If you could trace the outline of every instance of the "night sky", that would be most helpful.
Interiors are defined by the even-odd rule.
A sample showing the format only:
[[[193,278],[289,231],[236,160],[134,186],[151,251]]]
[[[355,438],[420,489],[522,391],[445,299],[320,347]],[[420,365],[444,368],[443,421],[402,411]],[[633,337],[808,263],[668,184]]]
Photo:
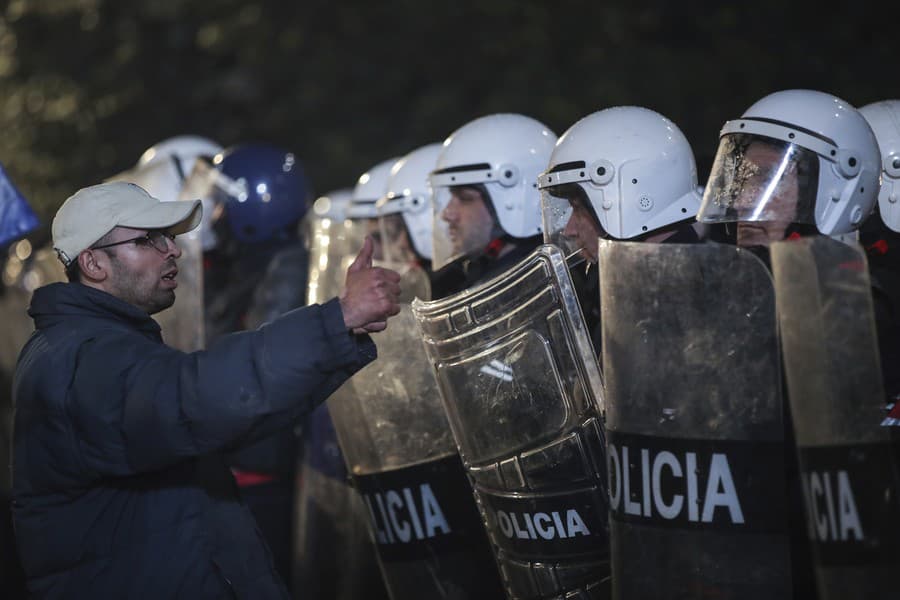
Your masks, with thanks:
[[[702,185],[709,171],[720,127],[766,94],[780,89],[807,88],[831,92],[858,106],[900,96],[898,19],[878,5],[855,2],[834,13],[817,4],[762,0],[749,4],[682,2],[598,2],[507,0],[433,3],[393,0],[375,2],[212,0],[12,0],[0,6],[0,160],[46,221],[69,194],[132,166],[145,149],[170,136],[197,133],[226,146],[248,141],[273,143],[294,151],[305,164],[316,193],[353,185],[360,174],[379,161],[443,139],[470,119],[496,112],[519,112],[539,119],[559,134],[588,113],[615,105],[646,105],[675,121],[694,146]]]

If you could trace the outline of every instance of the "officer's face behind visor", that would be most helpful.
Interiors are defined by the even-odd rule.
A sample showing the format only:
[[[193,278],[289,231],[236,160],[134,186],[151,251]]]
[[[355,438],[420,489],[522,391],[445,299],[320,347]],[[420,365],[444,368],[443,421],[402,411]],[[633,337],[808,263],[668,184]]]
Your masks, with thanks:
[[[794,223],[815,225],[815,205],[818,177],[818,157],[815,153],[793,144],[779,140],[746,134],[730,134],[722,137],[697,220],[707,223],[738,222],[739,245],[765,245],[785,237],[788,227]]]
[[[544,240],[559,246],[568,256],[578,252],[591,263],[597,263],[598,238],[609,238],[608,233],[602,227],[591,203],[581,185],[577,183],[568,183],[543,189],[542,208],[544,215],[546,236]]]
[[[435,231],[445,230],[449,246],[455,256],[475,256],[482,252],[495,236],[495,220],[487,191],[484,185],[466,185],[464,186],[453,186],[437,190],[437,197],[441,209],[439,214],[443,226]]]
[[[379,216],[379,234],[383,249],[384,261],[394,269],[417,262],[421,259],[414,249],[403,217],[400,212]]]

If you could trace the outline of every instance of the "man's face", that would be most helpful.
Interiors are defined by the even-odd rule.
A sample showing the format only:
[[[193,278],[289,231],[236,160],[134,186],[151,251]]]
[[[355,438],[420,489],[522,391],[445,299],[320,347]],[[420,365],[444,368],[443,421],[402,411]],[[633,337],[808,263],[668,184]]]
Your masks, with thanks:
[[[93,250],[97,255],[105,254],[108,277],[104,282],[106,291],[122,300],[134,305],[152,315],[169,307],[174,303],[177,271],[176,261],[182,254],[175,241],[167,241],[167,250],[162,252],[153,246],[142,242],[121,244],[108,249]],[[139,237],[147,233],[147,230],[117,227],[106,238],[104,243],[108,244]]]
[[[747,213],[759,212],[758,220],[752,221],[742,220],[738,221],[737,242],[739,246],[768,246],[771,242],[784,239],[787,229],[797,218],[797,209],[799,190],[796,161],[786,158],[783,150],[762,142],[754,142],[749,145],[744,155],[745,177],[739,197],[735,201],[736,207]],[[765,206],[761,205],[761,200],[765,200]],[[780,171],[780,178],[774,179]]]
[[[603,236],[603,231],[588,205],[583,199],[576,197],[569,197],[569,203],[572,208],[572,212],[562,234],[575,241],[575,247],[580,247],[585,258],[592,263],[597,263],[598,238]]]
[[[461,187],[451,189],[451,199],[441,214],[441,218],[448,223],[449,234],[454,254],[462,252],[471,253],[483,250],[491,241],[494,227],[494,221],[483,197],[480,191],[470,188]]]

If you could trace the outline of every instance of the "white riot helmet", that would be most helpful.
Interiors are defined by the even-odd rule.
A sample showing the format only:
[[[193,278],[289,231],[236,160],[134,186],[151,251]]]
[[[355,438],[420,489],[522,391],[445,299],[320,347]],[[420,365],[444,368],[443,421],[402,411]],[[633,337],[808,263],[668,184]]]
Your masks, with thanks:
[[[386,193],[392,166],[397,162],[398,156],[376,164],[360,176],[351,196],[351,203],[347,213],[347,218],[354,219],[373,218],[377,217],[375,203]]]
[[[195,160],[200,157],[210,158],[223,151],[223,147],[208,138],[192,135],[182,135],[166,139],[147,149],[141,156],[137,164],[137,168],[143,168],[155,163],[168,160],[173,161],[183,181],[189,176],[193,168]]]
[[[866,105],[859,110],[872,128],[880,149],[882,172],[878,203],[881,219],[887,227],[896,232],[900,232],[900,100],[885,100]]]
[[[341,188],[326,193],[316,198],[302,220],[300,226],[300,233],[308,250],[313,244],[318,243],[322,229],[330,230],[333,224],[345,221],[352,194],[352,188]]]
[[[527,116],[516,114],[495,114],[476,119],[459,128],[446,139],[434,170],[431,175],[433,222],[433,243],[432,266],[437,269],[460,257],[481,252],[490,240],[465,239],[470,237],[453,230],[443,216],[453,196],[453,190],[462,187],[475,187],[482,191],[496,220],[496,225],[503,233],[520,239],[541,233],[540,198],[536,183],[537,177],[545,168],[557,138],[547,126]]]
[[[217,239],[212,227],[213,218],[217,211],[215,206],[210,199],[198,193],[198,185],[190,177],[198,157],[211,158],[223,149],[218,144],[206,138],[189,135],[184,135],[166,139],[152,146],[143,153],[134,167],[110,178],[105,181],[125,181],[137,184],[146,190],[153,196],[165,201],[202,198],[203,210],[200,228],[189,233],[187,237],[200,236],[203,251],[213,248],[217,245]],[[202,163],[201,168],[205,166],[208,168],[208,163]]]
[[[581,119],[566,131],[556,144],[547,169],[537,181],[541,190],[545,242],[556,244],[569,254],[589,244],[596,244],[596,238],[609,236],[619,239],[630,239],[694,217],[700,205],[695,158],[689,142],[673,122],[653,110],[632,106],[621,106],[598,111]],[[575,223],[589,220],[593,225]],[[590,256],[596,251],[591,247]]]
[[[376,207],[381,228],[385,257],[390,262],[406,262],[409,257],[408,244],[419,257],[430,260],[432,255],[432,213],[430,209],[431,188],[429,182],[429,175],[434,169],[443,146],[439,142],[418,148],[401,159],[392,166],[386,194],[377,202]]]
[[[312,209],[309,214],[314,218],[335,220],[333,221],[341,221],[345,219],[350,205],[353,192],[352,188],[342,188],[327,193],[317,198],[312,205]]]
[[[796,223],[815,226],[820,233],[827,235],[843,234],[858,228],[871,211],[876,200],[881,163],[877,141],[861,113],[847,102],[827,93],[809,90],[788,90],[773,93],[756,102],[739,119],[726,122],[720,133],[720,143],[705,191],[698,220],[709,223],[737,221],[743,222]]]
[[[203,205],[201,224],[198,230],[203,251],[208,251],[218,246],[218,240],[212,225],[217,214],[221,209],[217,207],[213,199],[204,194],[199,196],[191,195],[198,186],[196,179],[207,179],[208,163],[202,163],[199,167],[203,174],[195,174],[194,181],[190,179],[198,159],[202,158],[211,159],[223,150],[222,146],[207,138],[193,135],[180,135],[158,142],[146,150],[139,159],[134,169],[135,172],[151,172],[166,173],[166,178],[171,180],[172,199],[201,197]],[[184,190],[185,186],[191,188],[185,196]]]

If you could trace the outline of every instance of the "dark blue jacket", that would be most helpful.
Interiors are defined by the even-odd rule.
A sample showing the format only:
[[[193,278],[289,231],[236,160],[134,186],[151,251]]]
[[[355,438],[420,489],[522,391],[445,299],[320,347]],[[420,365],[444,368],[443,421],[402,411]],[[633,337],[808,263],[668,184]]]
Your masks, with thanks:
[[[237,499],[234,481],[219,453],[268,435],[307,412],[376,355],[368,337],[357,338],[346,331],[337,300],[292,311],[257,330],[225,336],[206,351],[186,354],[162,344],[158,324],[137,308],[103,292],[78,284],[58,283],[36,290],[30,310],[37,328],[20,355],[14,384],[13,505],[16,536],[32,593],[45,598],[285,598],[288,592],[274,571],[268,551],[246,507]]]

